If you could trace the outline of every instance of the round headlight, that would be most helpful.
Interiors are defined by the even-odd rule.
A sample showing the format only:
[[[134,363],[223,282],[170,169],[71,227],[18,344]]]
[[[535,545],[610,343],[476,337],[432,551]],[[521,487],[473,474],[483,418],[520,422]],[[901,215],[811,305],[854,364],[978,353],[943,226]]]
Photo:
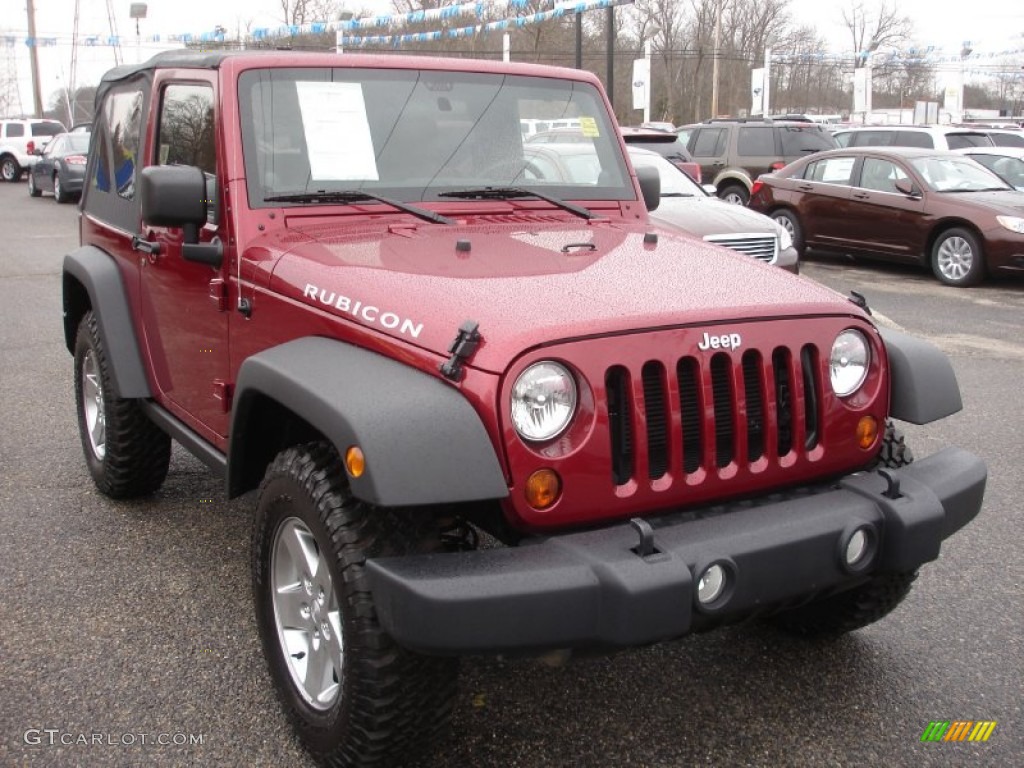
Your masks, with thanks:
[[[835,393],[841,397],[853,394],[863,383],[867,374],[869,362],[869,349],[867,341],[860,332],[848,329],[840,333],[833,344],[830,357],[830,375],[831,385]]]
[[[517,379],[511,392],[511,417],[516,430],[523,439],[534,442],[549,440],[562,432],[573,418],[577,405],[577,389],[573,377],[565,367],[553,362],[542,362],[530,366]]]

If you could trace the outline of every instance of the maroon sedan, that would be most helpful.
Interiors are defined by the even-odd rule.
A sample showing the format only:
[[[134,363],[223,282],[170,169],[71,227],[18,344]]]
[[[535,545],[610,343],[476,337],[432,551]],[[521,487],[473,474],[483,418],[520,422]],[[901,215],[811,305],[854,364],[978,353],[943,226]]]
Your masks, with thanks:
[[[987,169],[959,153],[911,148],[865,147],[826,151],[794,162],[775,173],[761,176],[754,184],[749,207],[769,215],[790,231],[797,248],[874,256],[930,266],[939,280],[954,287],[978,284],[988,272],[1024,273],[1024,196]]]

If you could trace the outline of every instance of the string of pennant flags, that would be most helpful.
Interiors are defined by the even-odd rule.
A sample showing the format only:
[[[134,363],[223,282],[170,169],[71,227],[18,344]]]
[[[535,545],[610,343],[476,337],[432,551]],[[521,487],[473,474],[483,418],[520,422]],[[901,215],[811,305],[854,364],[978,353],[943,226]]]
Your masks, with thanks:
[[[316,21],[299,25],[253,28],[249,34],[254,41],[270,41],[304,35],[334,32],[342,47],[389,46],[471,37],[494,32],[504,32],[592,10],[631,4],[634,0],[543,0],[550,9],[519,15],[533,0],[476,0],[457,4],[396,14],[385,14],[333,21]],[[948,64],[1000,59],[1024,54],[1024,43],[1017,34],[1015,41],[1001,50],[973,50],[965,56],[962,50],[951,53],[940,46],[912,47],[900,52],[852,51],[839,53],[773,52],[770,60],[779,63],[843,63],[853,59],[865,61],[871,56],[874,64]],[[211,31],[196,33],[152,34],[135,37],[128,35],[84,35],[77,38],[78,45],[87,47],[114,46],[136,43],[164,45],[226,42],[229,38],[223,26]],[[4,46],[52,47],[75,42],[70,36],[49,35],[30,37],[1,35],[0,43]],[[441,29],[419,32],[354,35],[350,32],[379,29],[394,30],[413,24],[441,23]],[[451,26],[452,20],[475,17],[477,24]],[[511,15],[501,20],[485,20],[503,10]]]

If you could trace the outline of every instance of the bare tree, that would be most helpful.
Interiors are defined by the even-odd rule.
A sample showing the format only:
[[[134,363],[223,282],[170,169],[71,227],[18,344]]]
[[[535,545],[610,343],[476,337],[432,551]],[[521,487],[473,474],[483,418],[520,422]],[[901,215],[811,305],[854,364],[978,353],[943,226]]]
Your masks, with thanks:
[[[855,68],[862,68],[866,63],[868,54],[879,49],[895,48],[909,40],[913,29],[912,20],[897,11],[894,0],[892,6],[885,0],[881,0],[875,8],[870,8],[861,0],[854,0],[849,9],[842,10],[842,19],[850,34],[855,55]]]

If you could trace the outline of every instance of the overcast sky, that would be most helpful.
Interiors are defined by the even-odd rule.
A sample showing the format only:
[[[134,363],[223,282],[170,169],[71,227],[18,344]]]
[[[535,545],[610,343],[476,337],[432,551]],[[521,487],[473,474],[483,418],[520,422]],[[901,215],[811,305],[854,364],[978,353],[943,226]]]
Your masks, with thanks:
[[[919,44],[937,46],[951,53],[959,50],[964,40],[970,40],[975,52],[1024,49],[1024,4],[1019,0],[975,0],[957,5],[963,14],[933,0],[898,0],[900,12],[912,18]],[[275,27],[281,24],[280,0],[151,0],[148,4],[148,18],[139,22],[142,39],[152,34],[203,33],[220,24],[233,31],[251,21],[253,27]],[[73,25],[74,0],[35,0],[37,33],[40,37],[55,36],[60,40],[58,46],[39,48],[43,102],[65,84],[69,75],[71,54],[70,41]],[[850,0],[789,0],[794,21],[812,23],[837,53],[850,50],[851,43],[841,21],[842,9],[850,7]],[[16,34],[20,41],[16,48],[22,107],[26,112],[32,109],[28,56],[23,40],[28,31],[23,0],[3,0],[6,8],[0,19],[0,34]],[[140,50],[135,49],[135,22],[128,18],[130,0],[114,0],[124,62],[133,62],[163,48],[144,41]],[[103,71],[114,64],[112,49],[106,46],[79,46],[77,84],[94,83]],[[88,34],[109,35],[104,0],[80,0],[80,37]],[[374,13],[390,13],[390,0],[352,0],[347,7]],[[18,15],[9,12],[20,7]]]

